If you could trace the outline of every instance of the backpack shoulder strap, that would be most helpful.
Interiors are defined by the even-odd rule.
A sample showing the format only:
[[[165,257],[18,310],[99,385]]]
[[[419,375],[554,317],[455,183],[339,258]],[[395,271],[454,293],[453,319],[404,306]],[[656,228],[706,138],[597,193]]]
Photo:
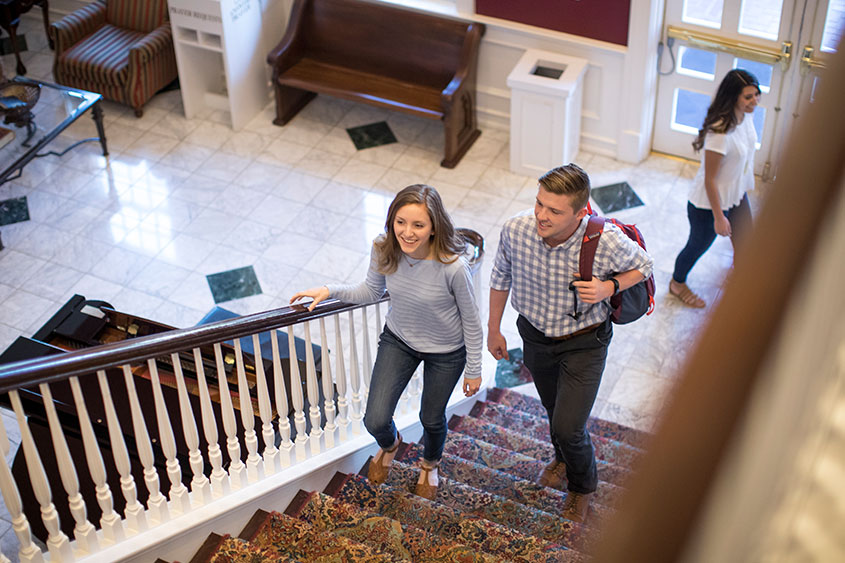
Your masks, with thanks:
[[[605,221],[605,218],[595,215],[591,215],[582,242],[579,258],[579,273],[583,281],[592,281],[592,269],[599,238],[602,234]]]

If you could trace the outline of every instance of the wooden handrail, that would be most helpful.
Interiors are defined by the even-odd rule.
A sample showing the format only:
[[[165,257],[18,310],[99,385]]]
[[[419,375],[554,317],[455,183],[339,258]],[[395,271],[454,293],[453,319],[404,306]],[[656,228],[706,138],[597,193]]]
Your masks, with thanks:
[[[321,303],[310,314],[304,306],[296,305],[184,329],[176,329],[171,331],[46,357],[0,365],[0,393],[44,383],[50,383],[112,367],[189,350],[198,347],[293,325],[298,323],[364,307],[372,304],[353,305],[330,299]],[[377,302],[386,301],[390,298],[386,296]]]
[[[845,159],[845,112],[841,111],[841,98],[845,88],[845,53],[839,51],[822,77],[815,103],[807,108],[790,140],[780,175],[764,206],[746,247],[741,249],[738,262],[721,300],[694,351],[689,355],[679,383],[661,419],[655,435],[621,503],[620,509],[605,529],[592,560],[600,562],[667,562],[680,560],[692,537],[732,438],[739,429],[760,372],[781,329],[791,298],[801,291],[807,264],[824,232],[824,217],[840,193]]]

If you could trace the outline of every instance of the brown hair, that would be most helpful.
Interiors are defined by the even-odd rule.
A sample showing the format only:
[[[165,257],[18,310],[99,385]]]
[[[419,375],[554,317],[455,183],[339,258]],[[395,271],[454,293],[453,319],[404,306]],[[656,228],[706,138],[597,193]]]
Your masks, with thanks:
[[[759,95],[760,91],[759,82],[753,74],[743,69],[734,69],[727,73],[720,84],[715,97],[708,109],[701,129],[692,144],[693,148],[697,152],[703,148],[705,136],[708,131],[723,134],[732,130],[737,124],[735,109],[736,103],[746,86],[755,86]]]
[[[435,259],[442,263],[450,263],[455,261],[465,248],[465,242],[456,234],[454,226],[443,204],[439,194],[433,187],[423,184],[415,184],[402,189],[395,197],[390,205],[385,224],[385,233],[379,236],[374,244],[377,255],[378,272],[386,275],[395,272],[403,253],[396,239],[394,224],[397,213],[403,207],[410,204],[422,204],[426,209],[432,224],[431,244]]]
[[[539,184],[548,191],[554,194],[571,196],[571,200],[573,209],[576,213],[588,205],[590,194],[590,181],[586,172],[576,164],[572,163],[557,167],[549,171],[539,178]]]

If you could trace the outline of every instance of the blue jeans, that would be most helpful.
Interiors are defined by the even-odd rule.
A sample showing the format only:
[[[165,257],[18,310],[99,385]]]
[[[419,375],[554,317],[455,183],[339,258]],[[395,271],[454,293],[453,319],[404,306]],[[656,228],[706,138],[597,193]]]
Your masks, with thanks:
[[[420,419],[423,429],[424,460],[434,463],[441,459],[448,428],[445,410],[449,399],[464,369],[466,358],[466,350],[464,346],[452,352],[444,353],[421,353],[408,346],[385,326],[379,340],[377,356],[373,370],[364,422],[367,431],[374,437],[381,448],[390,448],[396,441],[396,428],[392,417],[401,395],[420,362],[424,362],[423,375],[423,387],[420,411]]]
[[[676,259],[673,278],[677,283],[685,283],[689,272],[698,260],[713,243],[717,235],[714,229],[714,218],[712,210],[699,208],[688,202],[687,210],[690,227],[690,232],[688,240]],[[751,213],[747,195],[744,195],[739,204],[727,210],[725,214],[731,226],[731,242],[736,256],[737,246],[744,238],[751,226]]]
[[[557,340],[547,337],[520,314],[517,321],[517,327],[523,340],[523,362],[530,372],[542,403],[549,415],[551,440],[557,460],[565,463],[569,491],[580,493],[591,493],[596,490],[598,481],[594,449],[586,425],[598,391],[606,361],[607,351],[612,335],[612,329],[609,319],[595,330],[564,340]]]

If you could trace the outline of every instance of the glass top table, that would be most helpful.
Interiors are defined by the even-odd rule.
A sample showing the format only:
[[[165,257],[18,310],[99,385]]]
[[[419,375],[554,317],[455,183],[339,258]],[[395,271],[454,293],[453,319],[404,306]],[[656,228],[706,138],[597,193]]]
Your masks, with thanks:
[[[98,140],[102,147],[104,157],[108,155],[100,102],[103,97],[99,94],[18,76],[0,86],[0,97],[3,97],[3,88],[8,85],[31,85],[40,88],[40,95],[36,103],[26,115],[17,117],[0,108],[0,117],[5,117],[0,125],[7,132],[0,131],[0,150],[0,184],[19,178],[25,165],[33,159],[49,155],[61,156],[82,142]],[[64,130],[90,109],[99,136],[77,141],[59,153],[45,149]]]

